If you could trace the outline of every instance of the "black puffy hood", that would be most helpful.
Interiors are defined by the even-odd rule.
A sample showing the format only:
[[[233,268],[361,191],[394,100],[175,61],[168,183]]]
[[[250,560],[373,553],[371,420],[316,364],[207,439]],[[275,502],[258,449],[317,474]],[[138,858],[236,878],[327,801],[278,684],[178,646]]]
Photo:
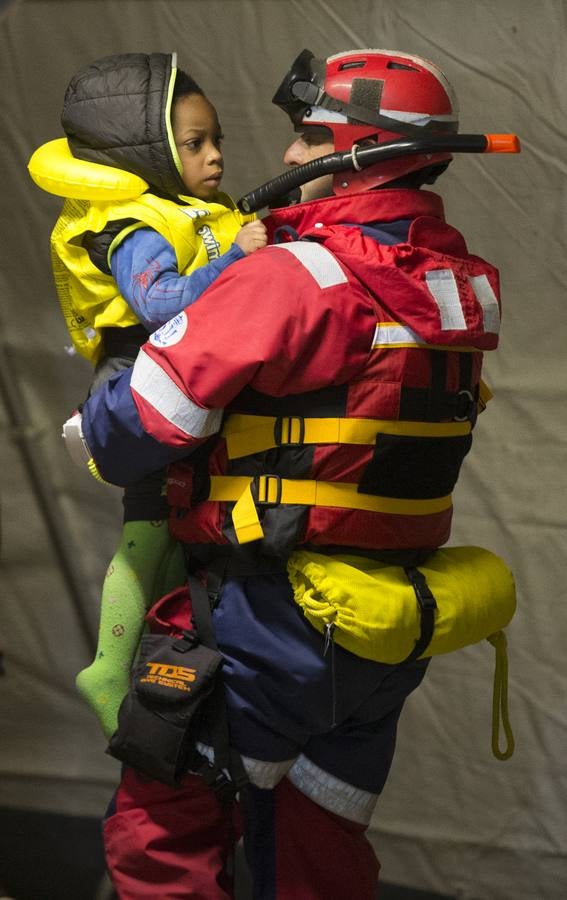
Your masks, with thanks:
[[[85,67],[74,76],[66,91],[61,120],[72,154],[79,159],[120,168],[139,175],[161,193],[171,196],[186,192],[176,164],[176,155],[171,128],[171,103],[176,71],[176,54],[155,53],[151,54],[131,53],[104,57]]]

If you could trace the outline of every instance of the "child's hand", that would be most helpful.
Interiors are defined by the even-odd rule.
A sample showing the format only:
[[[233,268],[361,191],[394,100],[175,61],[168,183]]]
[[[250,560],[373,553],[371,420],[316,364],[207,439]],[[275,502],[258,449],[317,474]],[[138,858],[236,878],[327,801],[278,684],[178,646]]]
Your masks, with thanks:
[[[267,245],[267,231],[265,226],[262,221],[256,220],[243,226],[237,234],[234,241],[243,251],[247,255]]]

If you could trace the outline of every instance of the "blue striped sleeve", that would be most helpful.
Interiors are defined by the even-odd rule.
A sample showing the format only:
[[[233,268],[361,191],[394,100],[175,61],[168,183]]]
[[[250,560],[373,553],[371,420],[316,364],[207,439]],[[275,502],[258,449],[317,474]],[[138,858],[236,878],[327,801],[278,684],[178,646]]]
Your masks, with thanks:
[[[153,229],[144,227],[131,232],[113,252],[110,261],[111,271],[122,295],[143,325],[152,332],[198,299],[201,295],[227,267],[245,255],[238,245],[232,244],[228,251],[216,259],[186,275],[180,275],[174,250],[171,244]]]

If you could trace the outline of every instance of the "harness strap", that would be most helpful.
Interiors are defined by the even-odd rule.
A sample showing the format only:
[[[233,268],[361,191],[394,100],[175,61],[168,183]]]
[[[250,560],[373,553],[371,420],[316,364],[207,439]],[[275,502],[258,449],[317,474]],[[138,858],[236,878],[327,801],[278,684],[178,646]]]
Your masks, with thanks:
[[[430,370],[430,377],[429,386],[427,390],[427,421],[433,421],[444,417],[443,412],[443,403],[445,399],[445,386],[447,378],[447,352],[436,349],[429,350]]]
[[[445,422],[427,422],[330,417],[320,418],[307,418],[300,416],[279,417],[231,414],[224,425],[222,434],[226,441],[229,460],[284,446],[298,446],[306,444],[330,444],[373,445],[379,433],[422,438],[456,437],[469,434],[472,428],[471,421]]]
[[[230,803],[241,789],[249,782],[239,753],[231,746],[223,681],[221,675],[216,678],[214,689],[207,701],[206,718],[210,733],[214,754],[214,759],[212,765],[206,757],[196,751],[197,765],[190,766],[213,791],[221,803]],[[196,576],[190,573],[188,577],[194,622],[200,642],[211,649],[218,649],[212,621],[211,611],[215,604],[222,584],[223,572],[212,567],[208,576],[206,585]]]
[[[481,412],[485,410],[487,405],[493,397],[493,393],[487,383],[481,379],[479,383],[478,411]]]
[[[419,516],[443,512],[452,506],[452,495],[429,499],[400,499],[360,493],[357,484],[338,482],[327,482],[310,479],[290,479],[271,474],[253,477],[247,476],[211,476],[208,500],[236,503],[231,513],[238,543],[242,544],[263,538],[264,534],[258,515],[257,506],[298,505],[317,506],[368,511],[386,514]]]
[[[412,661],[422,656],[425,652],[432,639],[435,627],[435,615],[438,607],[435,599],[422,572],[418,568],[408,566],[403,569],[414,590],[420,613],[420,636],[411,652],[404,662]]]

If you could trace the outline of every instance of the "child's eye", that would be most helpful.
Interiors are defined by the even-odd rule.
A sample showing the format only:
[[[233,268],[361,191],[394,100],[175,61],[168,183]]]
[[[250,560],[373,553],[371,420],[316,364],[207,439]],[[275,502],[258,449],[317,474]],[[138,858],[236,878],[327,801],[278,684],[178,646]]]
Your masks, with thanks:
[[[224,136],[225,135],[221,134],[215,137],[214,141],[215,147],[220,148],[221,147],[224,140]]]
[[[201,140],[199,139],[193,139],[188,141],[187,142],[186,140],[185,145],[188,149],[193,151],[198,149],[199,148],[201,144]]]

